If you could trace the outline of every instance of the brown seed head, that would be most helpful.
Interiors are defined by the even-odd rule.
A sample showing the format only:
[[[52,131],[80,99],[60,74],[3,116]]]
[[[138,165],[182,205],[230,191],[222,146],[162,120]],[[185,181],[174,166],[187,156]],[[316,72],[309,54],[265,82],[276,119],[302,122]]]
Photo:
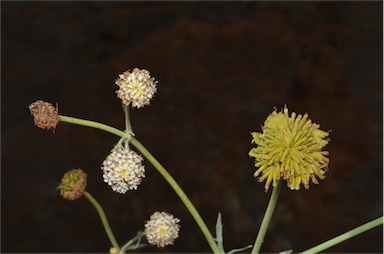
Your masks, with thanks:
[[[31,113],[31,114],[34,118],[34,122],[36,126],[43,129],[54,130],[59,122],[60,118],[58,114],[58,109],[56,108],[51,104],[47,102],[41,101],[43,100],[39,100],[29,105],[29,109]]]

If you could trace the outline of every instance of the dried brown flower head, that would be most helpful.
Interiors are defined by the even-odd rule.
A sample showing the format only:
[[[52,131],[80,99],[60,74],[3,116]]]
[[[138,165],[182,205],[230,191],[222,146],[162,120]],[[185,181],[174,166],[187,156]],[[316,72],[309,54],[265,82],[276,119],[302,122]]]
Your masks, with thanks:
[[[37,101],[29,105],[29,109],[31,113],[31,114],[34,118],[34,122],[36,126],[43,129],[54,130],[59,122],[60,122],[60,118],[58,114],[58,109],[56,108],[51,104],[47,102],[45,102],[41,100],[37,100]]]

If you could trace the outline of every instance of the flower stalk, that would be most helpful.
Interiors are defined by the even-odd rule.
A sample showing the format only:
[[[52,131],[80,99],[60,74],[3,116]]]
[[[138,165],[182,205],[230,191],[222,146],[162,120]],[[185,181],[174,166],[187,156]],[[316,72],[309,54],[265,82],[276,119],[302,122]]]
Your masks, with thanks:
[[[116,249],[119,249],[119,246],[113,234],[107,219],[105,214],[102,208],[98,202],[93,198],[93,196],[86,191],[85,190],[84,195],[92,204],[96,209],[99,215],[104,227],[107,234],[113,247]]]
[[[134,136],[132,129],[132,127],[130,119],[130,110],[129,106],[128,106],[124,104],[122,104],[123,106],[123,108],[125,116],[125,131],[128,137],[130,137],[127,139],[130,139],[131,136]]]
[[[61,121],[64,122],[70,123],[82,126],[92,127],[93,128],[102,130],[116,135],[122,137],[122,138],[127,136],[126,133],[120,130],[105,124],[93,121],[76,118],[67,116],[59,115]]]
[[[366,231],[383,224],[383,216],[379,218],[378,218],[349,231],[331,239],[323,243],[309,249],[305,251],[301,252],[301,254],[313,254],[318,253],[327,249],[333,246],[351,238]]]
[[[198,212],[195,207],[185,193],[174,179],[168,172],[153,156],[133,135],[130,139],[130,143],[135,146],[148,161],[154,166],[170,185],[174,190],[186,207],[200,228],[207,241],[211,248],[214,253],[221,253],[213,237],[205,223]],[[127,136],[126,132],[117,129],[104,124],[92,121],[75,118],[74,117],[60,116],[61,121],[74,124],[90,127],[102,130],[114,134],[123,138]]]
[[[254,254],[258,254],[260,250],[263,243],[266,232],[276,205],[280,191],[282,184],[283,180],[279,180],[276,187],[274,187],[265,213],[258,234],[253,248],[251,253]]]
[[[189,211],[201,230],[209,244],[211,248],[214,253],[221,253],[212,235],[198,212],[195,207],[185,193],[171,175],[167,171],[152,155],[138,140],[132,137],[130,143],[135,146],[150,163],[154,166],[170,185],[174,190]]]

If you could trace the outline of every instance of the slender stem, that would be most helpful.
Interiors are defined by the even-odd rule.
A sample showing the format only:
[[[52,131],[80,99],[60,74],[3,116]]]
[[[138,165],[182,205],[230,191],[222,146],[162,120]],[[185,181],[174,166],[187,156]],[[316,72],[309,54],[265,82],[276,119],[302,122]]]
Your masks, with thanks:
[[[129,141],[131,137],[132,136],[134,135],[132,129],[130,118],[130,107],[122,103],[125,117],[125,132],[128,138],[124,139],[124,144],[125,148],[129,147]]]
[[[211,248],[214,253],[221,253],[215,241],[205,223],[196,209],[190,200],[178,184],[174,179],[167,171],[152,155],[138,140],[132,137],[130,141],[132,145],[134,145],[148,160],[159,172],[171,186],[179,197],[193,217],[203,233]]]
[[[193,217],[200,228],[210,246],[214,253],[221,253],[215,241],[205,223],[196,209],[185,193],[173,178],[166,170],[152,155],[138,140],[131,136],[130,143],[132,143],[148,160],[160,173],[171,186],[182,201]],[[72,117],[64,116],[59,115],[61,121],[74,124],[90,127],[106,131],[121,137],[123,138],[128,136],[125,132],[101,123],[96,122]]]
[[[364,232],[380,225],[383,224],[383,217],[379,217],[381,218],[378,218],[349,231],[331,239],[323,243],[316,246],[305,251],[301,252],[301,254],[308,254],[317,253],[329,248],[337,244],[353,237]]]
[[[274,210],[277,202],[282,183],[282,179],[281,181],[280,179],[276,187],[274,187],[263,219],[260,228],[253,248],[251,253],[254,254],[258,254],[260,250],[263,243],[264,238]]]
[[[123,103],[123,108],[125,116],[125,131],[127,134],[131,134],[132,132],[132,128],[130,120],[130,110],[129,106],[128,106],[124,104]]]
[[[98,202],[86,191],[85,190],[84,195],[90,202],[91,202],[98,212],[104,226],[106,232],[109,238],[111,243],[114,248],[119,249],[119,245],[118,245],[116,240],[112,232],[105,214],[102,208]]]
[[[122,131],[112,127],[105,124],[100,123],[93,121],[81,119],[73,117],[59,115],[61,121],[64,122],[80,125],[94,128],[106,131],[107,132],[114,134],[121,137],[125,137],[127,136],[126,133]]]
[[[142,247],[146,246],[146,244],[140,243],[141,239],[143,236],[143,232],[139,231],[137,235],[126,243],[123,247],[122,246],[119,253],[123,254],[128,250],[130,249],[135,249],[142,246]],[[132,247],[132,245],[137,245],[133,248]]]

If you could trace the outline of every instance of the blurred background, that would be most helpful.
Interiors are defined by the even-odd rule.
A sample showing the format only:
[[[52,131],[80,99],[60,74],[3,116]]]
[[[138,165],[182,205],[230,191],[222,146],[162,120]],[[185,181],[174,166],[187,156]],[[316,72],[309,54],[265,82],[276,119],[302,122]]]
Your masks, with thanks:
[[[189,196],[213,233],[218,212],[222,212],[224,227],[224,244],[227,251],[253,244],[270,195],[253,176],[255,170],[253,159],[248,157],[252,131],[258,131],[269,113],[287,104],[290,111],[306,114],[324,130],[330,130],[330,163],[327,178],[318,185],[311,185],[309,190],[291,191],[284,185],[262,251],[275,252],[292,249],[296,252],[304,250],[378,217],[383,214],[383,75],[382,2],[192,2],[1,2],[2,86],[1,91],[1,252],[109,252],[110,244],[95,209],[86,199],[70,202],[63,200],[55,189],[63,174],[73,168],[82,168],[88,175],[88,191],[103,205],[118,242],[122,244],[133,237],[154,211],[166,211],[181,219],[181,233],[175,244],[162,250],[149,247],[138,252],[210,252],[210,248],[195,222],[172,189],[152,166],[146,161],[146,177],[138,189],[123,195],[115,193],[102,180],[101,164],[119,138],[95,129],[61,123],[54,133],[36,128],[28,109],[29,104],[39,99],[58,104],[60,114],[98,121],[123,129],[124,119],[120,101],[116,98],[114,81],[120,73],[135,67],[148,69],[158,82],[158,91],[150,107],[132,111],[133,129],[137,137],[170,172]],[[378,253],[383,251],[383,227],[379,227],[332,248],[326,252]]]

